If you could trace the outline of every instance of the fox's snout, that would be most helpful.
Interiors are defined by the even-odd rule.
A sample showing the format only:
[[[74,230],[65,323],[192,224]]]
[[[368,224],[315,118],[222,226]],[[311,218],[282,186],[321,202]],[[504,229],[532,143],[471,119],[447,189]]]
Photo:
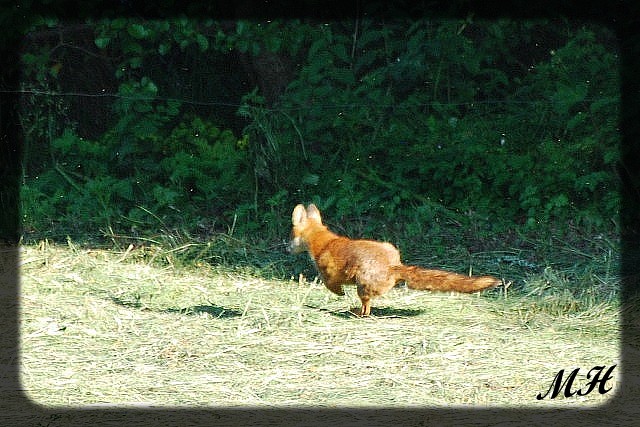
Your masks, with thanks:
[[[303,241],[302,238],[293,236],[292,237],[289,243],[289,252],[293,254],[298,254],[305,251],[306,250],[306,246]]]

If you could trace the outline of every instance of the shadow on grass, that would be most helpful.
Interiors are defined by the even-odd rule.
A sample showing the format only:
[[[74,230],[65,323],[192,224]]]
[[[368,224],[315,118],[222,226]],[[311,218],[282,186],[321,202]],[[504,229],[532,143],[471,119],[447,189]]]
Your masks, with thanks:
[[[242,312],[234,309],[228,309],[224,307],[215,305],[199,305],[183,308],[154,309],[144,305],[137,300],[130,300],[124,299],[114,296],[109,296],[110,300],[116,304],[124,307],[137,309],[143,311],[153,311],[163,313],[175,313],[189,315],[197,315],[205,313],[211,316],[211,317],[224,319],[238,317],[242,316]]]
[[[111,295],[109,298],[112,302],[118,305],[129,308],[133,308],[145,311],[149,311],[150,309],[142,304],[139,300],[135,299],[131,300],[132,299],[126,299]]]
[[[200,314],[205,313],[215,318],[219,318],[223,319],[227,318],[242,317],[242,312],[232,309],[228,309],[220,306],[212,305],[198,305],[185,308],[177,309],[167,309],[161,311],[168,313],[178,313],[188,315],[196,315]]]
[[[371,317],[382,318],[404,318],[417,316],[425,312],[425,310],[411,309],[399,309],[386,307],[380,308],[372,307],[370,315]],[[306,307],[331,314],[336,317],[347,319],[360,318],[359,311],[360,313],[360,307],[351,308],[351,310],[335,311],[319,307],[309,305],[305,305]]]

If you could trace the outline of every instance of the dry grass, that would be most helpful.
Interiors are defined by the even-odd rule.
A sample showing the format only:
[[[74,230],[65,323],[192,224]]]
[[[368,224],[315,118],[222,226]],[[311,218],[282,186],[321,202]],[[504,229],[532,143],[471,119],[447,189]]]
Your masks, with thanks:
[[[94,250],[44,244],[24,247],[21,258],[21,379],[30,399],[45,406],[126,405],[165,406],[304,406],[327,407],[361,406],[408,407],[475,405],[503,407],[599,405],[615,393],[537,401],[534,396],[547,390],[558,370],[580,367],[584,373],[594,366],[619,364],[619,317],[615,304],[601,303],[582,307],[550,303],[547,296],[455,295],[411,291],[398,287],[375,301],[371,318],[356,318],[347,310],[359,305],[354,289],[348,288],[348,297],[336,297],[317,282],[271,280],[247,269],[160,265],[161,250],[154,262],[135,253]],[[619,379],[617,370],[611,384],[615,388]]]

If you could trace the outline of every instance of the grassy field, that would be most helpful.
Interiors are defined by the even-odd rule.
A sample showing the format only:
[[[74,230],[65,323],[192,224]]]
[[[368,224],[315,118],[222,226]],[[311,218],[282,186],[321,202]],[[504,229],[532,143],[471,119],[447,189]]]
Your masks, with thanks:
[[[100,405],[267,407],[447,407],[459,405],[505,407],[582,407],[603,404],[615,394],[620,370],[607,385],[614,388],[610,393],[536,400],[536,394],[546,392],[558,371],[582,368],[576,387],[584,386],[586,371],[597,365],[611,366],[620,363],[620,313],[615,301],[574,300],[548,274],[537,277],[546,295],[523,295],[496,290],[480,295],[437,294],[396,288],[374,302],[371,318],[358,318],[348,311],[360,305],[353,287],[347,288],[347,297],[334,296],[317,281],[273,279],[257,269],[217,267],[208,264],[176,265],[164,251],[109,251],[43,243],[22,247],[20,304],[21,382],[30,400],[47,407]]]

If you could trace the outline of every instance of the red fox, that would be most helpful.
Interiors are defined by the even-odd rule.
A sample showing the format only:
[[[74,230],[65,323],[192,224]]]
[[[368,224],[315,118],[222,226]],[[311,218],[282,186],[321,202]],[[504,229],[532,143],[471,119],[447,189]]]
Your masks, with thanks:
[[[362,304],[360,316],[370,316],[371,298],[384,294],[402,280],[412,289],[439,291],[452,291],[470,293],[497,286],[502,282],[498,279],[490,276],[467,276],[442,270],[426,269],[415,266],[406,266],[401,263],[399,250],[390,243],[370,240],[355,240],[335,234],[322,224],[321,213],[313,203],[306,208],[299,203],[294,209],[292,215],[292,237],[290,248],[292,253],[299,253],[306,250],[314,261],[328,289],[338,295],[345,295],[341,285],[350,284],[357,284],[357,292]]]

